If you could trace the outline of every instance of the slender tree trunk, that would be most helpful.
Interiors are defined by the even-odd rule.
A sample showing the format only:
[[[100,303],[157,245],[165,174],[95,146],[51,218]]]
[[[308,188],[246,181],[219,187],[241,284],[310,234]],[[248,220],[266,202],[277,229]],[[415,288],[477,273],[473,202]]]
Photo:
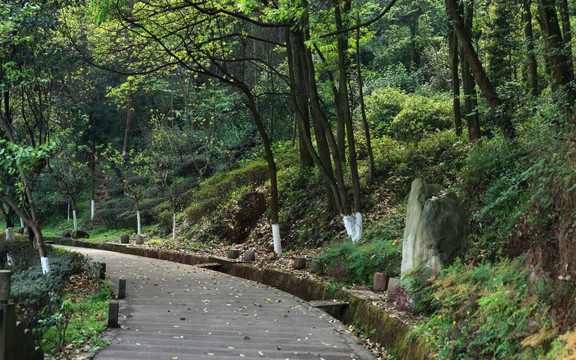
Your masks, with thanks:
[[[477,110],[477,101],[476,84],[466,57],[464,55],[463,48],[459,46],[459,52],[460,56],[464,99],[464,112],[468,130],[469,140],[474,142],[480,138],[481,136],[480,122]],[[472,1],[460,4],[459,11],[463,16],[463,20],[466,33],[470,36],[473,22],[474,10],[474,2]],[[457,40],[456,32],[454,32],[456,39]]]
[[[340,156],[340,161],[345,164],[346,160],[346,139],[348,128],[347,122],[350,115],[348,98],[347,85],[346,83],[347,79],[345,60],[343,54],[347,51],[348,45],[345,35],[347,34],[344,33],[337,35],[338,67],[338,87],[334,95],[337,114],[337,143]],[[339,2],[334,2],[333,4],[334,8],[336,27],[338,31],[343,28],[341,6]],[[345,13],[345,8],[349,8],[349,1],[343,0],[342,5]]]
[[[418,69],[420,65],[418,56],[417,47],[417,41],[416,41],[418,25],[420,14],[420,10],[416,10],[412,17],[412,21],[410,23],[410,44],[411,50],[409,70],[410,71]]]
[[[532,17],[531,6],[532,0],[523,0],[523,9],[524,31],[526,42],[526,46],[527,70],[530,93],[535,97],[539,96],[539,91],[537,66],[537,61],[534,49],[534,39],[532,23]]]
[[[91,170],[91,216],[90,218],[92,222],[94,220],[95,212],[95,199],[96,191],[95,189],[96,179],[95,162],[96,164],[95,155],[95,146],[93,145],[92,149]]]
[[[77,231],[77,220],[76,205],[74,200],[72,200],[71,203],[72,212],[73,216],[73,225],[74,231]]]
[[[265,156],[268,166],[270,178],[270,209],[274,246],[274,250],[277,257],[281,256],[282,252],[281,240],[279,228],[279,209],[278,192],[277,169],[268,135],[262,119],[258,110],[254,96],[248,87],[241,87],[248,100],[247,106],[251,112],[253,119],[260,134],[265,152]]]
[[[326,195],[327,193],[327,209],[329,213],[335,209],[341,211],[337,200],[337,189],[330,181],[335,178],[330,155],[330,150],[324,129],[320,124],[319,117],[323,116],[320,111],[317,97],[317,93],[313,94],[311,88],[316,84],[310,85],[310,80],[315,81],[314,69],[310,70],[307,60],[307,49],[305,45],[305,35],[300,31],[298,32],[291,32],[291,42],[294,56],[294,72],[297,83],[301,84],[298,88],[305,96],[302,100],[302,106],[306,109],[305,114],[310,111],[318,153],[321,164],[318,168],[323,168],[327,174],[324,176]],[[301,118],[305,121],[300,128],[303,135],[309,135],[302,132],[309,128],[308,122],[303,118],[304,114]],[[307,143],[306,146],[311,152]]]
[[[558,5],[560,16],[562,23],[562,31],[565,48],[566,55],[568,59],[568,63],[567,64],[568,70],[571,74],[572,78],[574,77],[573,53],[572,50],[572,39],[570,19],[570,15],[567,0],[558,0]]]
[[[340,155],[336,140],[333,135],[332,130],[329,123],[321,109],[316,82],[315,75],[314,65],[310,49],[306,48],[304,54],[306,64],[308,73],[308,86],[310,97],[310,105],[312,117],[314,121],[318,128],[323,130],[325,139],[326,139],[329,147],[334,169],[334,177],[336,181],[337,189],[337,193],[334,194],[337,206],[342,215],[351,215],[351,210],[347,199]],[[303,42],[301,46],[305,47]]]
[[[126,117],[125,130],[123,148],[123,156],[128,156],[129,150],[130,134],[131,128],[131,124],[133,119],[134,111],[133,107],[134,107],[133,93],[132,90],[129,90],[128,100],[127,107],[126,111],[127,111]]]
[[[461,47],[477,82],[496,118],[503,136],[506,139],[511,139],[516,136],[515,129],[501,99],[498,97],[490,80],[487,76],[476,52],[473,46],[470,38],[466,32],[462,18],[458,11],[457,0],[445,0],[446,7],[448,15],[452,21]]]
[[[550,66],[553,79],[552,86],[552,90],[560,96],[559,102],[561,111],[566,114],[572,114],[573,96],[572,85],[571,83],[574,79],[571,58],[567,53],[565,49],[565,44],[559,24],[554,0],[539,0],[539,11],[542,28],[546,39],[547,55]]]
[[[455,131],[457,135],[462,135],[462,122],[460,98],[459,64],[458,52],[458,48],[456,36],[453,27],[451,27],[448,35],[449,39],[449,50],[451,62],[451,75],[452,79],[453,99],[453,111],[454,115]]]
[[[354,135],[354,129],[349,105],[347,81],[347,62],[346,53],[348,49],[348,40],[343,33],[337,36],[338,70],[339,68],[339,94],[341,110],[345,122],[348,145],[348,158],[352,180],[354,212],[353,217],[343,220],[352,224],[347,227],[348,233],[354,242],[358,241],[361,237],[362,233],[362,226],[360,186]],[[335,17],[337,30],[343,29],[343,24],[341,14],[339,10],[339,5],[335,3]],[[350,8],[350,1],[345,1],[343,5],[344,15]]]
[[[359,90],[359,99],[361,114],[365,137],[366,137],[366,145],[368,153],[369,158],[370,178],[370,182],[372,182],[374,178],[375,174],[375,165],[373,152],[371,143],[371,139],[370,128],[367,120],[366,111],[364,100],[363,85],[363,80],[361,68],[360,45],[360,28],[356,28],[356,51],[357,73],[357,78]],[[357,20],[357,24],[360,25],[360,19],[358,14]]]
[[[311,137],[310,126],[305,81],[302,76],[301,66],[295,63],[297,57],[295,57],[291,39],[293,36],[289,30],[286,30],[287,53],[289,65],[289,73],[291,88],[291,98],[295,113],[295,131],[299,128],[298,124],[303,123],[302,131],[298,131],[300,162],[303,167],[312,167],[314,164],[312,157],[305,143],[305,137]]]

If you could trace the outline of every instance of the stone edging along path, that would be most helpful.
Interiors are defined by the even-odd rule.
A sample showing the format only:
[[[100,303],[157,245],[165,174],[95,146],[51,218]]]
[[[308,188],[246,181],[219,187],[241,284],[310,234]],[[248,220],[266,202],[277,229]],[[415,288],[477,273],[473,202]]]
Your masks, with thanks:
[[[303,279],[286,272],[268,269],[258,269],[243,262],[234,262],[227,259],[211,256],[201,256],[175,251],[142,247],[115,243],[99,243],[76,240],[68,238],[48,238],[56,244],[98,249],[192,265],[207,264],[212,268],[217,271],[268,285],[308,301],[319,301],[334,300],[348,304],[335,316],[346,325],[356,324],[373,341],[378,343],[400,359],[432,359],[431,350],[428,344],[421,339],[410,335],[410,327],[389,315],[385,310],[371,304],[370,300],[363,299],[344,290],[335,290],[326,284],[309,279]]]

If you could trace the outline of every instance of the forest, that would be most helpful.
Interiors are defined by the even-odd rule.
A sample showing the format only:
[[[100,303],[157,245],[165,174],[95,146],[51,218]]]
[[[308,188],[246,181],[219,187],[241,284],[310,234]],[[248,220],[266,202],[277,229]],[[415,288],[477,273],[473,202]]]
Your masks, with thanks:
[[[89,241],[119,241],[120,233],[142,236],[147,246],[190,251],[223,252],[232,247],[259,248],[274,260],[303,253],[314,258],[313,271],[339,284],[370,284],[375,271],[399,278],[407,200],[411,182],[419,177],[455,192],[468,215],[468,249],[465,256],[431,279],[414,276],[398,296],[396,307],[421,317],[415,331],[439,358],[561,358],[572,356],[576,341],[576,241],[576,166],[574,54],[571,28],[575,26],[576,4],[565,0],[341,0],[337,1],[171,0],[146,1],[106,0],[17,0],[0,2],[0,221],[7,228],[25,228],[28,236],[0,242],[2,268],[23,268],[5,261],[6,255],[34,246],[34,258],[24,263],[39,274],[63,269],[55,256],[54,269],[46,240],[66,230],[89,233]],[[22,288],[20,300],[34,295]],[[30,320],[32,326],[41,323],[40,316]],[[30,302],[40,310],[50,305]]]

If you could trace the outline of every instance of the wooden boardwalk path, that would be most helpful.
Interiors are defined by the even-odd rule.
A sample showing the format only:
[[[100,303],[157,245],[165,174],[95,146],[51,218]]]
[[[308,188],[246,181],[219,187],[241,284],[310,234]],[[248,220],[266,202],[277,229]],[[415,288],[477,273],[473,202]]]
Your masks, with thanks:
[[[270,287],[198,267],[98,250],[81,248],[69,248],[90,255],[94,261],[105,262],[107,266],[107,278],[116,289],[120,278],[126,279],[126,298],[120,301],[120,328],[115,333],[111,344],[96,356],[96,360],[185,359],[340,359],[374,359],[372,355],[358,343],[358,339],[348,333],[343,324],[304,301]]]

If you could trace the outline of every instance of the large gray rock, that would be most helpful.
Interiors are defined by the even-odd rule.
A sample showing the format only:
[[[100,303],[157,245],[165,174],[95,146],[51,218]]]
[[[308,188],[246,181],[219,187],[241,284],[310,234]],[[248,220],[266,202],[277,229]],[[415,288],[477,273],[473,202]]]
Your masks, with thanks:
[[[450,264],[459,256],[463,256],[466,249],[467,239],[467,220],[463,209],[455,194],[442,188],[440,185],[428,184],[423,180],[419,178],[413,181],[407,209],[406,224],[403,246],[401,270],[402,274],[421,265],[425,269],[434,272],[438,272],[444,267]]]

